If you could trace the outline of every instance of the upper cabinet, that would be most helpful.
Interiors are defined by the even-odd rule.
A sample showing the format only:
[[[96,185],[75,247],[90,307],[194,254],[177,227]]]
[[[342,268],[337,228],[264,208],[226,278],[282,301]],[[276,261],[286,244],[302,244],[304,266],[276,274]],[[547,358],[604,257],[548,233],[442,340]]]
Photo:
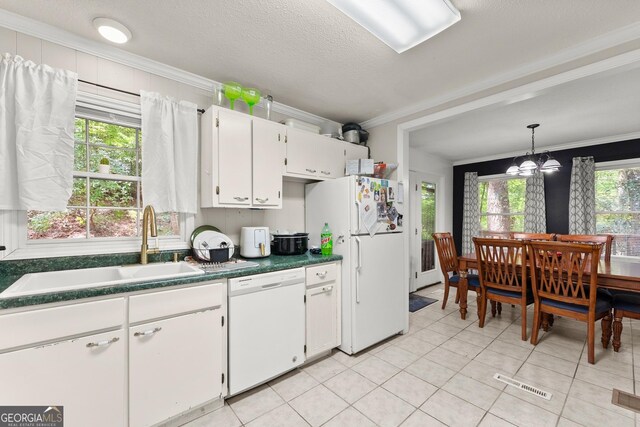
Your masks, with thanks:
[[[220,207],[278,209],[282,207],[282,176],[315,180],[332,179],[345,176],[345,159],[367,158],[367,148],[287,126],[224,108],[212,106],[201,116],[201,208]]]
[[[201,122],[201,207],[243,207],[280,208],[282,197],[282,166],[284,162],[284,126],[242,113],[220,108],[211,107],[202,115]]]
[[[252,159],[253,171],[253,183],[252,204],[256,207],[265,207],[278,208],[282,206],[282,169],[285,157],[285,130],[283,125],[256,118],[253,122],[253,155]]]
[[[344,175],[346,147],[352,144],[293,128],[287,128],[286,161],[286,170],[285,175],[295,177],[318,179],[322,180],[343,177]]]

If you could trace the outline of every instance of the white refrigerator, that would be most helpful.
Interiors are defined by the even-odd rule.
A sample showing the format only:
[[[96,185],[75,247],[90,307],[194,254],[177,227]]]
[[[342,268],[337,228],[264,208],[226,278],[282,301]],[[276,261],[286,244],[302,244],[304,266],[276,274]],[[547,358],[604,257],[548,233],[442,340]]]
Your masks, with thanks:
[[[391,336],[403,331],[408,325],[408,278],[403,278],[406,260],[403,241],[403,197],[402,190],[395,181],[357,176],[349,176],[306,185],[305,204],[306,230],[309,234],[310,245],[319,246],[321,231],[325,223],[329,224],[333,239],[333,253],[342,255],[342,343],[340,349],[349,354],[354,354]]]

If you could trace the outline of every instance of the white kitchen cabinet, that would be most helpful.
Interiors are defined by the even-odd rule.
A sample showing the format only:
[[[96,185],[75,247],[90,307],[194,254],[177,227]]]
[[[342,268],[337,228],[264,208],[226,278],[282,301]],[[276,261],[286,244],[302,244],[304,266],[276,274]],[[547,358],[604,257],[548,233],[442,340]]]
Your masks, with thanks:
[[[252,160],[253,183],[252,202],[253,207],[282,208],[282,169],[285,157],[285,130],[283,125],[260,119],[254,119],[253,123]]]
[[[139,324],[129,327],[129,414],[131,427],[154,425],[226,395],[226,304],[226,281],[184,289],[157,292],[130,297],[130,320]]]
[[[318,157],[320,153],[320,148],[319,143],[321,136],[305,131],[293,128],[287,128],[286,157],[286,173],[289,175],[300,175],[310,177],[315,177],[319,176],[319,172]]]
[[[251,116],[225,109],[209,108],[201,117],[202,140],[201,151],[201,207],[250,207],[252,190],[252,166],[251,155],[252,135]]]
[[[287,128],[286,159],[286,175],[296,177],[304,177],[318,179],[330,179],[344,176],[344,143],[340,141],[294,128]]]
[[[201,207],[262,208],[269,209],[282,208],[282,176],[285,154],[285,130],[283,125],[222,108],[211,107],[201,116]]]
[[[321,136],[316,143],[319,144],[318,167],[318,177],[326,179],[332,179],[344,176],[344,143],[338,140]]]
[[[331,263],[306,268],[306,359],[312,358],[317,355],[339,346],[341,342],[340,303],[340,263]]]
[[[126,370],[125,359],[126,353],[125,334],[123,328],[118,330],[47,343],[23,349],[0,354],[0,376],[2,383],[0,390],[0,401],[4,405],[29,405],[62,406],[64,411],[64,425],[69,427],[126,425],[126,400],[125,396],[126,384]]]
[[[355,144],[347,142],[344,142],[345,164],[345,169],[344,173],[346,176],[346,161],[350,160],[367,159],[369,154],[367,146]]]

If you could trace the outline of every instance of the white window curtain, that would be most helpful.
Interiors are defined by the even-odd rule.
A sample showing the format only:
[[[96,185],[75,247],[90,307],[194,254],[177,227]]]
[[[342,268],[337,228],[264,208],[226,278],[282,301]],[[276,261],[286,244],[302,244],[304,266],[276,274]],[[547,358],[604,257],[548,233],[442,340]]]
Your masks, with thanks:
[[[477,172],[466,172],[464,182],[463,222],[462,239],[462,254],[474,252],[473,237],[479,236],[480,224],[480,214],[478,185],[479,185]]]
[[[595,213],[595,162],[593,157],[575,157],[573,160],[570,185],[569,204],[569,234],[596,234]]]
[[[538,173],[526,179],[525,202],[524,231],[530,233],[546,233],[546,209],[545,200],[544,177],[542,173]]]
[[[4,54],[0,62],[0,210],[27,210],[60,211],[65,210],[72,191],[73,181],[75,104],[77,89],[77,73],[36,64],[20,57]]]
[[[198,137],[197,106],[190,102],[174,100],[156,93],[141,91],[142,145],[142,197],[145,205],[152,205],[157,212],[166,212],[197,213],[197,171]]]

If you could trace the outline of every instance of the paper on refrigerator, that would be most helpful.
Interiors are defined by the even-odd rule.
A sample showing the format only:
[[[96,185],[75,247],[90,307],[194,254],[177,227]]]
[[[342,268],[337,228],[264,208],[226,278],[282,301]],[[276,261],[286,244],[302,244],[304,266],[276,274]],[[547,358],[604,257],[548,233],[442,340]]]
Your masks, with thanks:
[[[376,209],[372,208],[371,204],[367,203],[359,203],[359,214],[362,222],[367,230],[371,236],[375,235],[378,228],[378,218]]]

